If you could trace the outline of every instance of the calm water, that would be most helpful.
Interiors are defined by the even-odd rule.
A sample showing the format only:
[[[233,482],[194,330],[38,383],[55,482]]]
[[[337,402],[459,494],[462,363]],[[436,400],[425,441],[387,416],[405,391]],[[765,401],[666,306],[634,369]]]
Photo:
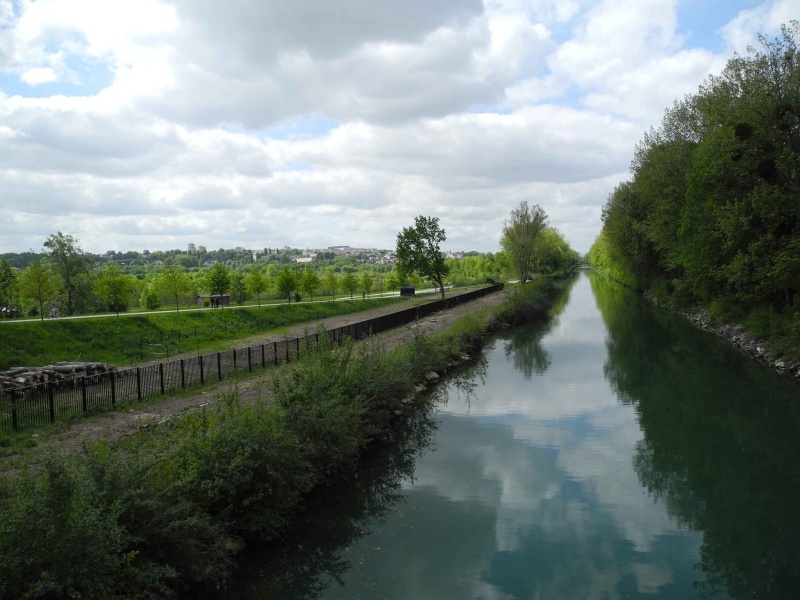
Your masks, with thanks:
[[[322,494],[285,543],[252,552],[230,595],[239,598],[406,599],[451,599],[798,598],[800,585],[800,385],[780,377],[683,322],[657,310],[615,283],[585,272],[569,283],[550,324],[520,328],[500,336],[485,352],[483,360],[442,385],[433,410],[420,412],[397,436],[391,450],[378,451],[355,482],[339,492]]]

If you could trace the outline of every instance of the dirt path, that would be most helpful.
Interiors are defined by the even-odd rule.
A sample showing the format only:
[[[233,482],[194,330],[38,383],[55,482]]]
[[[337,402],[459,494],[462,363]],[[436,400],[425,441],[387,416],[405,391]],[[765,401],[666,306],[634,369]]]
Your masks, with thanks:
[[[230,379],[206,387],[168,396],[155,398],[125,410],[106,412],[71,423],[57,424],[50,433],[36,435],[38,444],[25,452],[26,456],[42,455],[52,451],[62,454],[74,451],[85,441],[103,439],[114,440],[133,435],[145,428],[155,426],[185,412],[211,403],[235,388],[243,402],[254,401],[257,397],[270,398],[269,383],[278,367],[270,367],[256,374],[237,381]],[[480,312],[487,315],[508,296],[508,291],[500,291],[437,313],[413,323],[377,334],[375,338],[388,350],[409,342],[417,334],[429,335],[447,330],[458,318],[467,314]],[[285,335],[293,336],[300,335],[306,330],[315,331],[318,326],[329,328],[342,326],[368,318],[408,308],[408,304],[402,303],[368,311],[293,326],[287,334],[269,334],[237,340],[235,345],[259,343],[283,339]],[[19,454],[0,458],[0,472],[13,470],[23,457]]]

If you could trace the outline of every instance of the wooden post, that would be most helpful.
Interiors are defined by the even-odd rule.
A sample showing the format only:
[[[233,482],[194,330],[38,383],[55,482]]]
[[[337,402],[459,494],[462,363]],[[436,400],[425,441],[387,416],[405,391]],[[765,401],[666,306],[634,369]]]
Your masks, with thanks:
[[[237,357],[236,348],[234,348],[233,351],[233,371],[236,372],[237,370]]]
[[[300,354],[300,337],[296,338],[296,355],[299,360]]]
[[[290,363],[289,343],[288,339],[285,339],[285,344],[284,342],[285,350],[285,355],[286,363]]]
[[[262,368],[266,368],[266,363],[265,346],[263,343],[261,346],[261,350]]]
[[[249,345],[247,348],[248,369],[249,372],[252,372],[252,363],[251,348]]]
[[[273,348],[274,364],[277,366],[279,362],[278,358],[277,345],[277,341],[273,342]]]

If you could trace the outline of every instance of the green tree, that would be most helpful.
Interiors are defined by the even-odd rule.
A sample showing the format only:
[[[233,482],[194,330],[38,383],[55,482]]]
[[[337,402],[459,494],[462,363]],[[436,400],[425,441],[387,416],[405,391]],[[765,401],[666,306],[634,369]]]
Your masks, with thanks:
[[[179,265],[171,264],[166,264],[161,272],[158,276],[155,282],[156,289],[161,293],[167,296],[174,301],[177,313],[179,310],[179,300],[181,296],[187,294],[192,288],[190,279]]]
[[[147,284],[143,289],[139,298],[139,304],[141,308],[152,311],[152,310],[156,310],[161,306],[159,297],[153,285]]]
[[[521,282],[525,283],[531,277],[535,265],[537,241],[547,225],[547,216],[544,210],[538,205],[529,206],[527,201],[521,201],[519,206],[511,211],[510,218],[504,224],[501,242],[503,249],[510,257],[515,270]]]
[[[231,283],[230,272],[223,263],[217,261],[209,270],[205,278],[206,287],[211,295],[217,295],[221,296],[229,292]],[[220,306],[224,307],[224,304],[220,303]]]
[[[101,274],[93,283],[94,292],[107,306],[109,310],[115,312],[119,315],[119,311],[126,311],[135,287],[134,281],[132,277],[123,273],[122,269],[113,261],[109,261],[104,267]]]
[[[284,267],[280,272],[277,279],[277,288],[282,297],[288,298],[288,301],[291,302],[291,296],[298,288],[298,283],[296,273],[288,267]]]
[[[393,292],[399,288],[400,284],[399,279],[395,271],[389,273],[386,279],[386,286],[389,291]]]
[[[246,283],[248,292],[257,297],[258,306],[260,307],[260,296],[269,289],[269,283],[262,270],[256,267],[253,267],[246,277]]]
[[[360,282],[360,286],[363,291],[368,295],[370,294],[371,290],[374,285],[374,279],[369,271],[364,271],[361,278]]]
[[[248,296],[246,283],[244,275],[238,272],[231,273],[230,281],[231,299],[238,305],[242,305],[247,300]]]
[[[339,278],[332,268],[328,268],[325,273],[323,280],[323,284],[324,288],[332,297],[335,301],[335,295],[339,288],[340,283]]]
[[[315,270],[311,268],[304,269],[304,271],[300,281],[300,286],[303,292],[308,295],[313,299],[314,292],[320,287],[321,283],[320,279]]]
[[[11,309],[16,308],[17,284],[17,276],[14,270],[5,258],[0,258],[0,308]]]
[[[449,271],[443,254],[440,249],[440,244],[446,240],[445,231],[440,227],[438,217],[417,216],[414,227],[403,228],[397,237],[397,247],[396,252],[398,265],[404,272],[414,272],[433,281],[440,288],[443,299],[445,294],[444,285],[444,279]]]
[[[73,236],[59,232],[48,237],[43,246],[49,250],[49,260],[53,266],[54,271],[59,275],[67,301],[66,314],[74,314],[76,306],[76,300],[80,295],[81,290],[87,288],[87,282],[94,260],[82,250]]]
[[[40,317],[42,321],[45,313],[44,305],[53,300],[58,296],[62,283],[59,277],[49,266],[42,263],[39,259],[35,259],[20,274],[18,282],[18,289],[22,298],[33,301],[38,304]]]
[[[350,293],[351,300],[353,298],[353,294],[357,291],[358,287],[358,279],[353,272],[349,272],[344,275],[341,281],[342,287],[343,290]]]

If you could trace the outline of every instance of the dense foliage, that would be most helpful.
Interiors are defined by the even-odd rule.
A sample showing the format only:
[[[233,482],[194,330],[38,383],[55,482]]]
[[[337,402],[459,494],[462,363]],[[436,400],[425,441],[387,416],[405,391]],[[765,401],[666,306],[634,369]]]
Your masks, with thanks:
[[[635,287],[651,291],[667,302],[709,304],[720,314],[748,321],[755,306],[761,319],[782,321],[784,329],[795,327],[800,334],[796,297],[800,286],[800,55],[797,48],[800,26],[795,21],[776,39],[761,38],[761,47],[731,59],[720,76],[711,76],[696,93],[679,101],[667,111],[660,127],[648,132],[635,150],[631,180],[619,185],[610,196],[603,210],[603,231],[589,253],[592,265]]]

